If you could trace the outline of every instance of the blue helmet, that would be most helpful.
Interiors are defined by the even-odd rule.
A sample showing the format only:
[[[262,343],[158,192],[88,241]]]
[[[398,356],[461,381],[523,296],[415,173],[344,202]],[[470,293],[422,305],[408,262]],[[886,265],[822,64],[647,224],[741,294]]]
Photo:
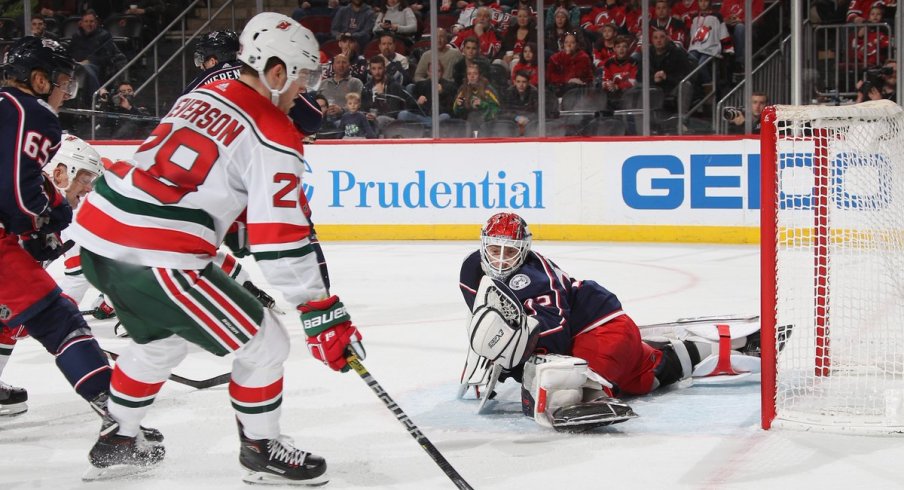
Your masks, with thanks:
[[[195,65],[200,68],[204,61],[211,57],[215,57],[220,62],[231,61],[235,60],[239,47],[239,42],[238,35],[234,32],[230,30],[224,30],[220,31],[213,31],[198,39],[194,47],[193,53]]]
[[[3,66],[6,79],[13,79],[29,84],[32,70],[41,70],[55,82],[57,74],[66,74],[72,77],[75,70],[76,64],[66,48],[56,41],[50,39],[27,36],[15,41],[9,48],[4,58]]]

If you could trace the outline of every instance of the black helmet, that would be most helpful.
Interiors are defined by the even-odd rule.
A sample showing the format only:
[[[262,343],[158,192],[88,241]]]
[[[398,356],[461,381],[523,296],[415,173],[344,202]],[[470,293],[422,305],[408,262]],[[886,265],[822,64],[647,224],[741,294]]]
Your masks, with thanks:
[[[201,67],[204,61],[211,57],[216,57],[219,62],[230,61],[235,60],[239,45],[238,35],[234,31],[228,30],[213,31],[204,36],[199,38],[194,48],[194,61],[196,66]]]
[[[32,70],[41,69],[52,79],[56,79],[55,75],[61,73],[73,76],[76,64],[70,55],[67,49],[56,41],[50,39],[27,36],[14,41],[5,55],[3,66],[6,78],[15,79],[22,82],[29,83]]]

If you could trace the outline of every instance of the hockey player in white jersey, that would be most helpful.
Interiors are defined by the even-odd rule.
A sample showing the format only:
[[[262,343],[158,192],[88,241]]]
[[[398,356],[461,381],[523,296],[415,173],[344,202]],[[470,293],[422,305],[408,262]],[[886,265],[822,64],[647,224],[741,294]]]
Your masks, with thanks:
[[[116,364],[111,385],[109,415],[91,452],[89,478],[113,466],[148,467],[164,459],[164,447],[143,442],[138,425],[173,368],[185,357],[189,341],[217,355],[234,354],[229,393],[239,427],[240,463],[246,471],[245,480],[252,483],[311,484],[326,482],[324,459],[295,447],[290,439],[280,434],[283,370],[290,343],[287,329],[245,289],[212,263],[230,225],[245,211],[248,245],[269,283],[298,307],[312,355],[335,370],[347,370],[346,352],[350,349],[363,356],[360,337],[340,299],[331,293],[309,241],[309,211],[300,186],[304,167],[300,137],[286,114],[300,89],[315,90],[320,80],[319,48],[311,32],[283,14],[262,13],[251,19],[240,36],[239,60],[244,64],[240,78],[209,85],[181,97],[129,162],[114,162],[81,205],[71,235],[82,247],[82,269],[88,280],[111,300],[132,341]]]

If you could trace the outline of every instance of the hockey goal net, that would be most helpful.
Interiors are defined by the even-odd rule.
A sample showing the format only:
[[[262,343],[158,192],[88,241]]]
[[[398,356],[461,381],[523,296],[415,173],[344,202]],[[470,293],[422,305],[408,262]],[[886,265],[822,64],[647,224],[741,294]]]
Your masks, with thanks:
[[[860,433],[904,433],[904,114],[898,106],[885,100],[843,107],[805,106],[774,106],[763,112],[761,138],[761,218],[762,424],[765,429],[776,426]]]

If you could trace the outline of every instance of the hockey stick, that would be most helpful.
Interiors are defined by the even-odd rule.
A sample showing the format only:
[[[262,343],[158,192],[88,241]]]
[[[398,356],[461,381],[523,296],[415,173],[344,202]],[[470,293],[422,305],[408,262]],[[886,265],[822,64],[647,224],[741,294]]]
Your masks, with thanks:
[[[439,451],[373,377],[364,366],[355,354],[348,354],[346,358],[348,363],[361,378],[384,403],[411,435],[457,487],[462,490],[474,490],[451,465]]]
[[[208,379],[198,380],[187,378],[171,373],[169,379],[173,381],[199,390],[218,386],[229,382],[231,376],[231,372],[229,373],[225,373]],[[113,352],[103,349],[102,349],[104,353],[114,361],[120,356]]]

